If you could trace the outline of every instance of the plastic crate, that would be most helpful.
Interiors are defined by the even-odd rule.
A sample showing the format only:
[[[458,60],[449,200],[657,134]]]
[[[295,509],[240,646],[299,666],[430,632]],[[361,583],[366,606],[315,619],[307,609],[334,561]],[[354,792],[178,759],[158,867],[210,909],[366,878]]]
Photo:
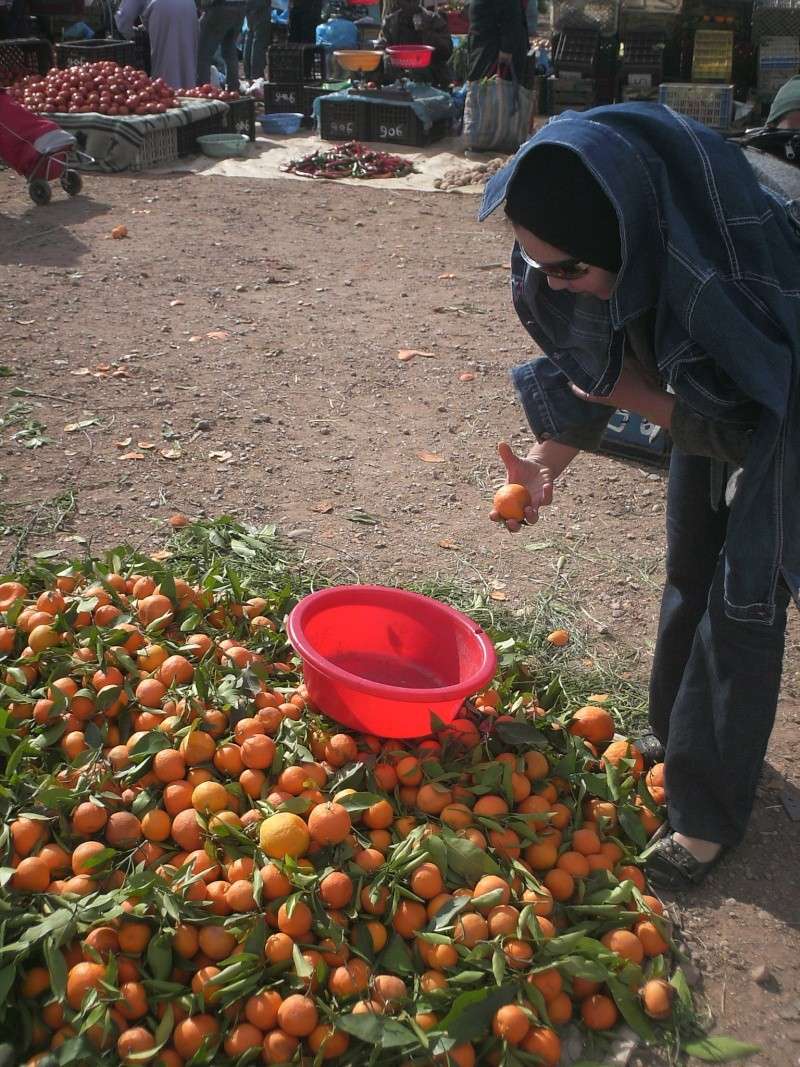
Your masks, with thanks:
[[[597,92],[595,80],[591,79],[555,77],[551,82],[550,100],[553,108],[553,113],[558,113],[555,108],[565,109],[574,106],[588,107],[594,104]]]
[[[134,161],[130,166],[130,170],[137,171],[148,169],[157,165],[175,160],[179,157],[178,127],[169,127],[162,129],[152,130],[147,133]]]
[[[363,141],[371,139],[371,130],[369,110],[371,105],[355,100],[335,100],[325,97],[320,102],[320,137],[325,140],[344,141],[356,140]]]
[[[307,117],[313,116],[313,109],[314,101],[319,97],[325,97],[338,90],[330,88],[324,88],[318,85],[307,85],[302,87],[301,92],[301,111]]]
[[[793,3],[789,0],[756,0],[753,6],[751,30],[753,42],[758,43],[764,38],[777,36],[782,37],[788,36],[797,38],[800,34],[800,3]]]
[[[659,81],[663,70],[664,40],[655,35],[631,33],[621,42],[620,69],[623,74],[636,73],[644,73],[654,75]]]
[[[229,110],[223,115],[223,132],[235,132],[245,134],[251,141],[255,141],[256,131],[255,121],[256,117],[255,100],[250,97],[243,97],[242,99],[228,102]]]
[[[554,0],[552,8],[552,28],[555,33],[566,29],[579,28],[592,29],[599,33],[612,34],[617,31],[619,14],[619,3],[615,0]]]
[[[727,82],[731,80],[733,57],[733,32],[726,30],[696,30],[694,40],[691,77],[693,81],[720,81]]]
[[[599,32],[591,29],[582,29],[570,28],[564,30],[560,33],[554,57],[554,66],[557,73],[566,72],[572,72],[582,74],[593,74],[596,68],[599,54],[600,40]]]
[[[714,129],[727,129],[731,124],[733,109],[733,85],[701,85],[690,83],[662,83],[659,89],[659,102],[682,114],[694,119]]]
[[[99,61],[112,61],[122,66],[128,65],[135,66],[137,62],[143,60],[142,49],[133,41],[99,39],[78,43],[61,43],[55,45],[56,65],[62,69]]]
[[[220,112],[200,118],[194,121],[176,128],[176,155],[182,157],[201,153],[197,139],[202,136],[227,132],[225,124],[228,114]]]
[[[773,96],[783,84],[800,71],[800,41],[797,37],[771,36],[762,38],[758,47],[758,62],[757,89],[760,96]]]
[[[435,120],[426,132],[422,121],[410,106],[382,103],[367,104],[370,129],[369,140],[376,142],[407,145],[423,147],[445,138],[449,130],[449,119]]]
[[[325,51],[322,47],[308,44],[284,44],[270,46],[267,51],[267,81],[274,84],[300,84],[324,81],[325,72]]]
[[[288,113],[295,112],[300,114],[303,110],[303,86],[299,84],[280,84],[264,83],[264,113],[268,114],[279,113]]]
[[[45,74],[53,65],[52,50],[49,42],[35,38],[14,39],[0,40],[0,86],[12,84],[18,77],[33,74]]]

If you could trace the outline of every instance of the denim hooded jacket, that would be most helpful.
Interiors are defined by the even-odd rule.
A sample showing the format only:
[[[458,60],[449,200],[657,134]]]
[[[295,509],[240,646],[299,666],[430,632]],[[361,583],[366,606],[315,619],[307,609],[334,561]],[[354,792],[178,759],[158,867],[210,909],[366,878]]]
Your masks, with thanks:
[[[693,121],[657,104],[628,104],[564,113],[541,129],[487,185],[479,215],[483,220],[504,201],[508,184],[522,159],[543,144],[555,144],[576,151],[614,204],[620,224],[622,266],[610,301],[549,288],[544,274],[526,266],[516,246],[512,255],[512,294],[520,319],[545,355],[514,369],[513,378],[532,430],[541,441],[597,419],[600,406],[580,400],[569,388],[570,381],[589,394],[605,396],[612,391],[622,368],[626,326],[649,310],[655,314],[655,357],[662,379],[689,408],[708,418],[753,429],[750,447],[730,513],[725,550],[725,608],[730,618],[772,623],[776,585],[782,576],[800,605],[800,229],[797,207],[759,184],[740,148]]]

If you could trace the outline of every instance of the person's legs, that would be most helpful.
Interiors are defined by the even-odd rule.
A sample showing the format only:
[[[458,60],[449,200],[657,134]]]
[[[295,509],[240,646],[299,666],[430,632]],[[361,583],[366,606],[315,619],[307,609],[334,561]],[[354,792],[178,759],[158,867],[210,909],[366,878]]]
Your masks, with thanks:
[[[243,5],[238,5],[227,12],[226,25],[222,41],[222,53],[226,68],[226,85],[229,90],[239,91],[239,56],[237,46],[243,23],[244,15]]]
[[[727,846],[737,845],[744,835],[775,716],[781,676],[789,591],[782,582],[777,590],[775,620],[772,625],[730,619],[724,611],[724,560],[720,560],[714,577],[707,610],[696,629],[691,650],[671,712],[665,764],[669,825],[681,835]]]
[[[197,80],[199,85],[207,84],[210,79],[210,70],[212,59],[223,37],[225,27],[224,8],[212,8],[204,12],[200,20],[200,26],[198,46]]]
[[[710,590],[725,536],[728,511],[723,504],[717,512],[711,506],[711,461],[703,457],[689,456],[674,449],[671,458],[667,495],[666,524],[667,539],[666,558],[666,576],[650,682],[649,716],[651,728],[662,744],[666,745],[673,706],[692,648],[696,629],[706,610]]]

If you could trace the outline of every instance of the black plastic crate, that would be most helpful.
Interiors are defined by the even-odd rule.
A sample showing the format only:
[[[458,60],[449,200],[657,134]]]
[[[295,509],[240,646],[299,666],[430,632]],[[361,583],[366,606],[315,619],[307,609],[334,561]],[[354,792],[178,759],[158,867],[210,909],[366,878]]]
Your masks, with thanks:
[[[449,119],[436,120],[426,132],[422,122],[411,107],[392,104],[381,103],[368,105],[369,110],[370,132],[369,140],[377,142],[399,144],[423,147],[439,140],[446,136],[449,128]]]
[[[245,97],[239,100],[228,102],[229,110],[224,116],[225,132],[235,132],[247,135],[250,141],[255,141],[256,132],[255,125],[255,100],[250,97]]]
[[[274,84],[320,83],[324,80],[325,50],[321,47],[309,44],[282,44],[270,46],[267,51],[267,81]]]
[[[53,65],[52,49],[49,42],[35,38],[14,39],[0,40],[0,85],[12,84],[18,77],[33,74],[45,74]]]
[[[305,116],[313,116],[313,105],[315,100],[319,97],[325,97],[338,90],[332,89],[326,89],[319,85],[304,85],[302,88],[302,110]]]
[[[302,113],[302,86],[298,84],[282,84],[264,83],[264,110],[265,114],[282,113]]]
[[[363,102],[354,100],[334,100],[324,97],[320,102],[320,137],[323,139],[343,142],[355,140],[363,141],[371,139],[370,118],[369,112],[371,107]]]
[[[590,74],[594,73],[597,65],[600,48],[600,36],[598,32],[590,29],[567,28],[561,31],[553,60],[556,72],[572,72]]]
[[[623,73],[648,73],[657,74],[660,78],[663,68],[663,61],[665,44],[663,38],[654,35],[644,34],[630,34],[622,42],[622,49],[620,59],[620,68]]]
[[[177,127],[177,149],[179,157],[196,154],[200,154],[200,149],[197,143],[197,139],[202,136],[226,132],[225,125],[228,113],[215,113],[185,125]]]
[[[144,59],[141,48],[133,41],[98,39],[79,43],[61,43],[55,45],[56,65],[62,69],[99,61],[111,61],[123,66],[127,65],[135,66]]]

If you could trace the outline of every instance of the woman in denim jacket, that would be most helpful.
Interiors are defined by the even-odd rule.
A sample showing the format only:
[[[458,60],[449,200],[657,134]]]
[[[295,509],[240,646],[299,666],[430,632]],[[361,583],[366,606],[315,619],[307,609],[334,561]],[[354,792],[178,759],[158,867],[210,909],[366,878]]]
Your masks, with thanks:
[[[674,441],[668,488],[666,579],[650,686],[650,734],[639,742],[650,763],[665,758],[669,830],[650,848],[646,866],[653,884],[680,888],[701,882],[726,848],[737,845],[745,831],[777,706],[788,601],[800,588],[800,239],[796,208],[758,183],[741,150],[708,129],[661,106],[633,104],[565,114],[547,125],[488,183],[479,217],[485,218],[503,203],[516,238],[511,260],[514,308],[544,354],[513,370],[514,383],[537,442],[525,460],[500,445],[509,481],[524,483],[532,494],[528,523],[551,501],[557,477],[582,449],[596,449],[613,408],[629,409],[670,430]]]

